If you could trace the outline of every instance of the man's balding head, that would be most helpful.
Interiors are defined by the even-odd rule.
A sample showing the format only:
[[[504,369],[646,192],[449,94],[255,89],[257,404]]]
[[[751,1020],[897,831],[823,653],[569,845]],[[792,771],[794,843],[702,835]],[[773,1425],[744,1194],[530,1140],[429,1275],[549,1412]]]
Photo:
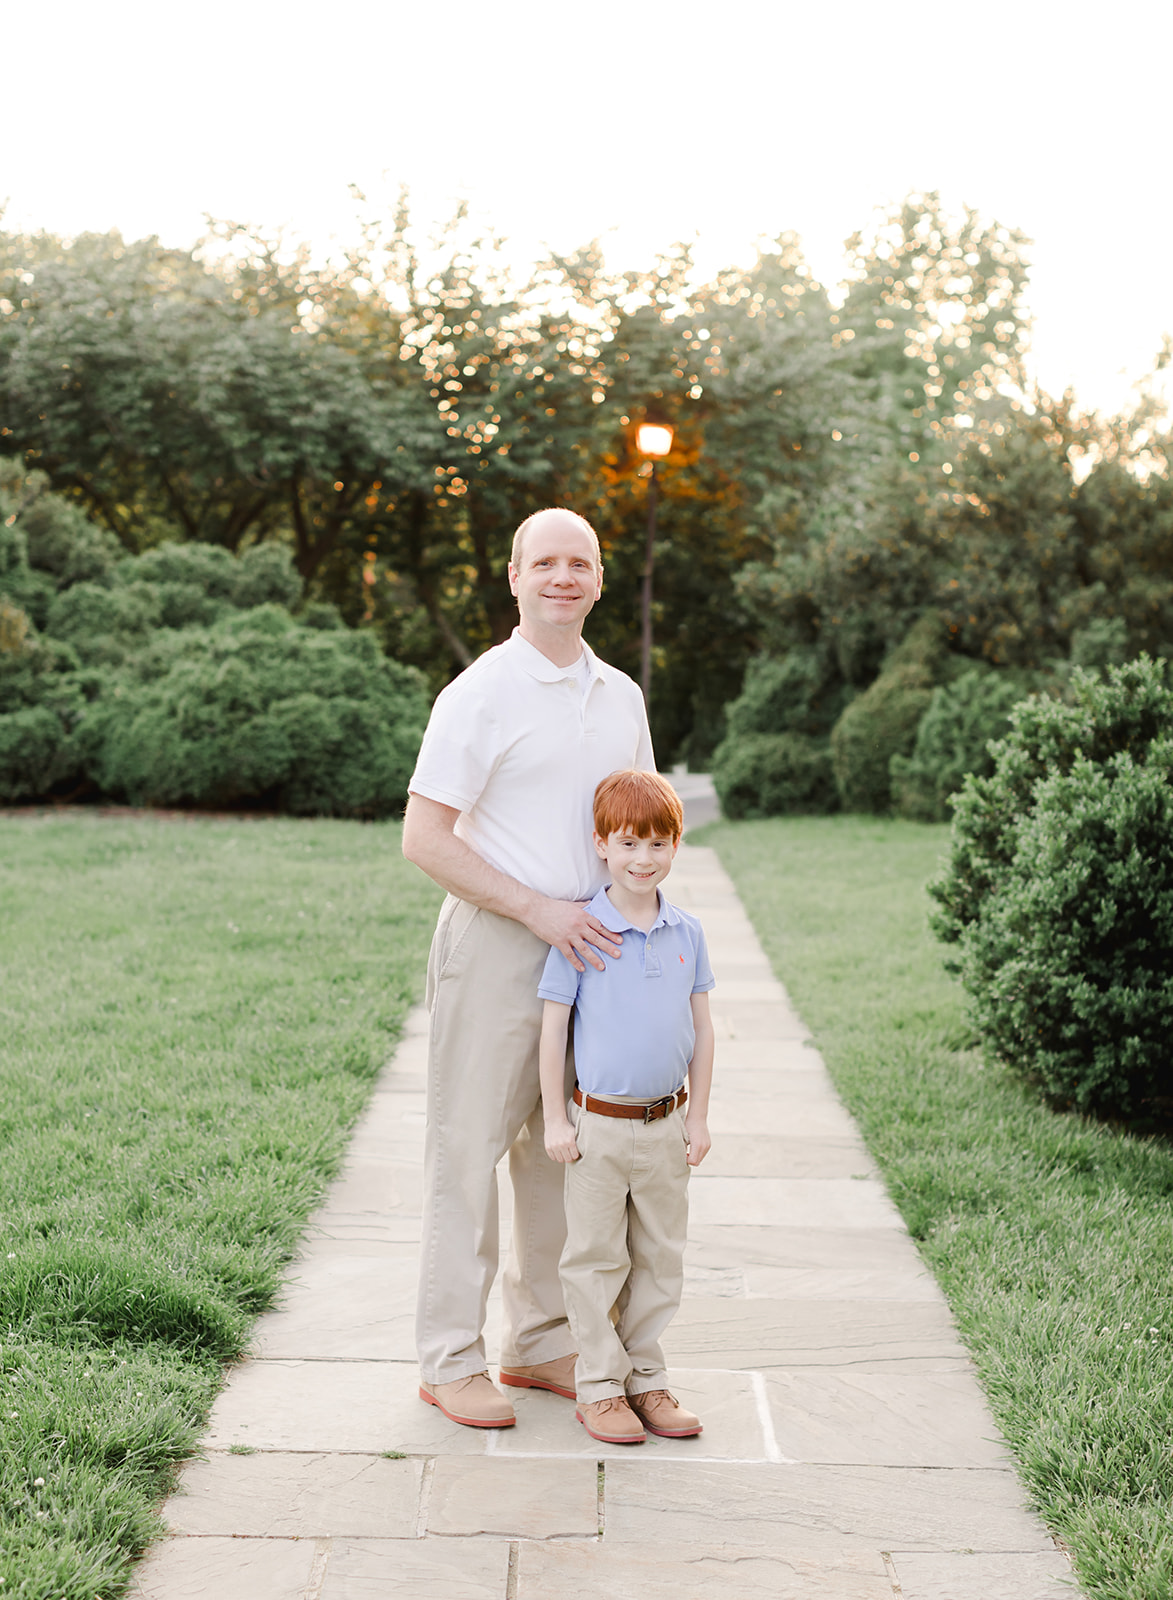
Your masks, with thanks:
[[[593,549],[596,569],[601,572],[602,568],[600,545],[595,530],[585,518],[565,508],[547,508],[533,513],[520,524],[514,535],[511,554],[511,565],[515,571],[520,571],[527,537],[535,533],[560,531],[572,526],[587,536]]]

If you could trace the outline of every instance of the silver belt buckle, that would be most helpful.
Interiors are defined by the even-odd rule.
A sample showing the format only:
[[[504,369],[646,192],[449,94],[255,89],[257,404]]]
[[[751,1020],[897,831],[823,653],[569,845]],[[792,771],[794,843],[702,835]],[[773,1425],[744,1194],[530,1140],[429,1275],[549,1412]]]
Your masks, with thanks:
[[[674,1093],[652,1103],[645,1108],[643,1121],[645,1125],[649,1125],[652,1120],[660,1120],[659,1116],[653,1118],[652,1113],[664,1107],[675,1108],[676,1094]],[[666,1110],[663,1115],[667,1114]]]

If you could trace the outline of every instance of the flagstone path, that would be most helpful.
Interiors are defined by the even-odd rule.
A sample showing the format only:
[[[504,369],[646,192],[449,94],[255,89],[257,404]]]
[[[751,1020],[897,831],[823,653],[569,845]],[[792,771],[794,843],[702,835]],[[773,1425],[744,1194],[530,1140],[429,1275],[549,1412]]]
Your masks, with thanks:
[[[571,1402],[543,1392],[513,1390],[518,1426],[505,1432],[462,1429],[419,1401],[412,1334],[425,1107],[426,1016],[418,1010],[357,1131],[344,1170],[316,1216],[279,1308],[258,1322],[254,1356],[234,1369],[214,1409],[203,1459],[188,1466],[164,1511],[171,1532],[137,1569],[139,1600],[676,1600],[1064,1600],[1076,1596],[1065,1558],[1024,1503],[1024,1497],[940,1292],[926,1271],[808,1035],[771,971],[733,888],[712,850],[683,846],[669,884],[674,899],[703,918],[719,983],[712,1000],[718,1035],[710,1155],[693,1178],[686,1296],[666,1342],[674,1391],[705,1420],[700,1438],[607,1448],[586,1437]],[[500,1302],[493,1296],[490,1336],[495,1350]],[[503,1179],[503,1237],[508,1232],[508,1179]]]

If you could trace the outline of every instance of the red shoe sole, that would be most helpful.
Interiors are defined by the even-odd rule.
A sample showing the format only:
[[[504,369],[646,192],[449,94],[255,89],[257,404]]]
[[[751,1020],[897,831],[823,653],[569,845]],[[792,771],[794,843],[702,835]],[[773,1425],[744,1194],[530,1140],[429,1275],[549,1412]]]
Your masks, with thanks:
[[[500,1428],[513,1426],[517,1422],[515,1417],[499,1420],[487,1420],[460,1416],[447,1410],[436,1397],[421,1386],[418,1391],[419,1398],[439,1409],[448,1419],[465,1426],[487,1428]]]
[[[597,1433],[587,1425],[581,1413],[576,1410],[576,1419],[583,1425],[589,1436],[600,1442],[615,1445],[632,1445],[645,1443],[645,1435],[633,1436],[628,1435],[622,1436],[608,1436]]]
[[[511,1374],[499,1368],[499,1382],[503,1386],[540,1389],[555,1393],[563,1397],[572,1399],[576,1399],[576,1390],[564,1388],[550,1381],[534,1379]]]
[[[644,1426],[647,1431],[664,1438],[684,1438],[697,1436],[703,1432],[703,1424],[694,1428],[671,1430],[655,1427],[645,1422]]]

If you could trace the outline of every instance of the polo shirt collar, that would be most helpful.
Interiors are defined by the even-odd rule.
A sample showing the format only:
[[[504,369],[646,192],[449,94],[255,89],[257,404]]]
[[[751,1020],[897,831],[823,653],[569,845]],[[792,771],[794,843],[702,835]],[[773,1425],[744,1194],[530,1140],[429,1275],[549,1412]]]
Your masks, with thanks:
[[[564,680],[572,669],[557,666],[537,648],[521,636],[519,628],[515,626],[509,642],[511,649],[515,652],[520,665],[532,676],[542,682],[552,683]],[[605,672],[603,664],[583,639],[582,648],[587,660],[591,680],[605,678]]]
[[[595,916],[611,931],[619,933],[630,931],[645,933],[644,929],[639,929],[614,906],[604,888],[599,890],[588,907],[588,913]],[[648,933],[659,927],[677,925],[681,920],[679,912],[663,895],[658,888],[659,914]]]

